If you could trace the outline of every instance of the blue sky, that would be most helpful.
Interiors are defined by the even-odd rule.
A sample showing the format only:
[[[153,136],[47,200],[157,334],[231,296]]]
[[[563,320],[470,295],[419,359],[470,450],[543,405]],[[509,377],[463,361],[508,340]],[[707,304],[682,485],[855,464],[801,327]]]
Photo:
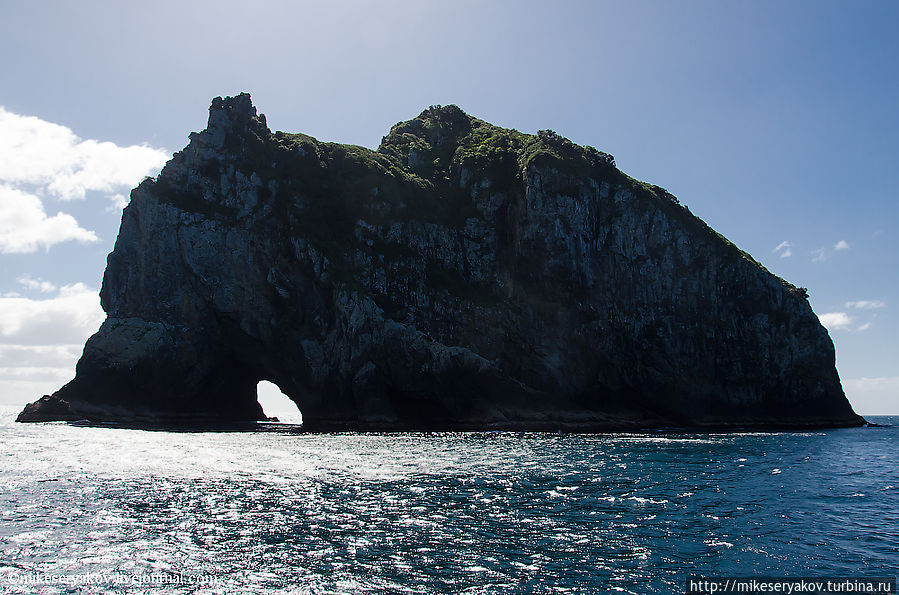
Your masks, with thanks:
[[[477,117],[527,133],[546,128],[613,154],[623,172],[667,188],[698,215],[778,275],[809,290],[812,305],[833,336],[845,390],[859,413],[899,413],[899,266],[899,167],[899,36],[899,4],[892,0],[855,2],[694,0],[681,2],[286,2],[52,2],[6,2],[0,23],[0,269],[0,403],[19,404],[54,390],[71,377],[83,342],[103,320],[96,296],[128,189],[187,143],[188,132],[203,129],[211,97],[248,91],[272,128],[310,134],[318,138],[375,147],[395,122],[412,118],[429,105],[454,103]]]

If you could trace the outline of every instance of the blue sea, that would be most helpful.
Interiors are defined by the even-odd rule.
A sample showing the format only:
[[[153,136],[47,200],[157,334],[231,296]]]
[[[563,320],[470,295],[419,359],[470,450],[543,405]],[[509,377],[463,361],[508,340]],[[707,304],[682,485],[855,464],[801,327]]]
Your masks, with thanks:
[[[13,422],[16,410],[4,408],[0,418],[0,592],[51,593],[682,593],[689,575],[894,576],[899,565],[899,428],[895,426],[789,433],[674,434],[654,433],[579,435],[491,433],[308,434],[286,424],[260,424],[244,431],[177,432]],[[872,422],[896,424],[899,418],[870,418]]]

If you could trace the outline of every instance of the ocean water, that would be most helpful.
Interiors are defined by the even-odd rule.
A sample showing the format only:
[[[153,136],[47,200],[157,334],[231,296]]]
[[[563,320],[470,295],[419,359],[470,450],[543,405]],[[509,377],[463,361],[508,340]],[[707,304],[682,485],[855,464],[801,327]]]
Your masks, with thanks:
[[[14,409],[0,411],[0,592],[82,593],[682,593],[688,575],[896,576],[899,554],[899,427],[865,428],[793,433],[565,435],[498,433],[303,434],[293,426],[261,423],[256,431],[172,432],[50,424],[14,424]],[[897,423],[899,418],[871,418],[879,423]]]

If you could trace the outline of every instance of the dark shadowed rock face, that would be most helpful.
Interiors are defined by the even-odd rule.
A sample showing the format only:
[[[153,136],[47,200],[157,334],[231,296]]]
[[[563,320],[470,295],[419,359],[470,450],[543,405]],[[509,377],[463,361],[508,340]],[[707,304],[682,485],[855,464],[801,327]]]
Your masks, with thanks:
[[[808,304],[805,292],[778,278],[692,215],[663,189],[635,181],[617,170],[610,155],[575,145],[547,130],[534,136],[502,129],[468,116],[455,106],[430,108],[413,120],[395,126],[377,151],[269,130],[245,94],[212,102],[207,130],[190,135],[190,145],[175,155],[156,180],[148,179],[134,190],[104,277],[101,299],[108,318],[86,345],[74,381],[24,409],[19,421],[77,419],[190,423],[263,418],[254,390],[259,379],[273,381],[298,404],[307,426],[314,429],[562,429],[580,431],[646,427],[833,426],[861,424],[844,396],[835,367],[832,342]]]

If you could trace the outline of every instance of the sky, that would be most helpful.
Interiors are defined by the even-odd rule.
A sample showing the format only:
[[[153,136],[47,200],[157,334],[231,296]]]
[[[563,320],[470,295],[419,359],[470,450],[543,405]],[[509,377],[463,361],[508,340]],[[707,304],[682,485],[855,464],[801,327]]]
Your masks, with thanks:
[[[83,344],[104,319],[97,294],[130,189],[188,143],[189,132],[204,129],[211,98],[247,91],[271,128],[375,148],[394,123],[412,118],[431,104],[455,104],[476,117],[530,134],[544,128],[615,155],[618,167],[633,177],[665,187],[692,211],[779,276],[809,290],[811,304],[834,341],[842,384],[857,413],[899,414],[899,87],[899,4],[893,0],[800,0],[566,1],[392,1],[126,2],[11,1],[0,10],[0,404],[20,405],[54,391],[71,378]]]

